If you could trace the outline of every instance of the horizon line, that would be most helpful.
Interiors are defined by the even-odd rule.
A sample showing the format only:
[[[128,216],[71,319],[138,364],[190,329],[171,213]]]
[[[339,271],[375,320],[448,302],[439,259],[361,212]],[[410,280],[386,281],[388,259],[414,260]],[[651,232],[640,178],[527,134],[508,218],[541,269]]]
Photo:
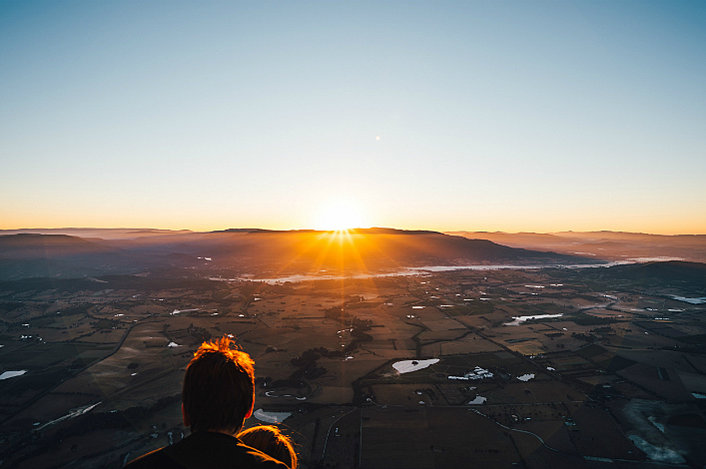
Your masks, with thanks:
[[[0,228],[0,232],[11,231],[21,231],[96,230],[156,231],[171,232],[211,233],[233,231],[295,232],[311,231],[316,232],[350,231],[363,230],[387,230],[404,231],[433,232],[445,234],[466,233],[473,233],[531,235],[531,234],[546,235],[569,233],[611,233],[660,236],[702,236],[706,233],[672,233],[640,231],[633,231],[614,229],[603,229],[581,230],[566,229],[555,231],[519,231],[456,229],[400,228],[382,226],[354,227],[343,229],[289,228],[284,229],[253,227],[232,227],[200,230],[188,228],[125,227],[66,226],[60,227],[44,227]]]

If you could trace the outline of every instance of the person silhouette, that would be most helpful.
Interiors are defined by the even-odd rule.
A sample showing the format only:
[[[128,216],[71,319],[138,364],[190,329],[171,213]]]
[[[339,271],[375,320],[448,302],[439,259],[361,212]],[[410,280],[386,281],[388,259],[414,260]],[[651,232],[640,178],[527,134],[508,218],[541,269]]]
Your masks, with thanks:
[[[247,429],[240,432],[237,436],[243,443],[253,448],[257,449],[274,458],[288,465],[292,469],[297,469],[298,463],[298,459],[290,438],[282,433],[278,427],[270,425],[259,425]]]
[[[191,427],[191,434],[179,442],[148,453],[128,463],[125,469],[199,469],[203,468],[234,469],[266,468],[275,469],[288,469],[286,464],[254,448],[247,446],[235,436],[241,429],[245,420],[251,416],[254,408],[254,362],[248,354],[238,348],[228,336],[212,342],[207,341],[200,346],[186,368],[182,390],[182,414],[184,425]]]

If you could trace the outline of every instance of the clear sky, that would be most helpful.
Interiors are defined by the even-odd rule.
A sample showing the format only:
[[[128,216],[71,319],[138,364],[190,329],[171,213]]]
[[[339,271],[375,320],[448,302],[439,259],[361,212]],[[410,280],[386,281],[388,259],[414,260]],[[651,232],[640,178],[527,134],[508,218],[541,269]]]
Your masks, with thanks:
[[[557,231],[605,229],[667,233],[706,233],[706,2],[660,1],[358,1],[88,2],[0,1],[0,228],[90,226],[220,229],[228,227],[298,228],[323,227],[336,212],[354,225],[445,230]]]

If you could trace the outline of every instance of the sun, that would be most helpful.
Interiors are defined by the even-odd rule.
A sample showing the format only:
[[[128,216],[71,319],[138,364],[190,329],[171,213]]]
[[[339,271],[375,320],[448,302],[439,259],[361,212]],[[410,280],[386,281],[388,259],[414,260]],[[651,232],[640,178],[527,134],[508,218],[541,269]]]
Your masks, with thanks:
[[[365,222],[363,214],[359,206],[354,201],[348,200],[328,200],[322,206],[315,217],[314,224],[314,228],[318,230],[335,231],[341,231],[365,226]]]

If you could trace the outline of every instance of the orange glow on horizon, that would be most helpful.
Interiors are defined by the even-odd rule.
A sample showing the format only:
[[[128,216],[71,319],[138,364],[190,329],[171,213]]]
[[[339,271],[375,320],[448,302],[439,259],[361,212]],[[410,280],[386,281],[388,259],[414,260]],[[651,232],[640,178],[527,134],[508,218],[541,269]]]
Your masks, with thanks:
[[[317,213],[309,214],[293,212],[283,217],[276,217],[206,213],[197,214],[185,211],[174,214],[163,211],[146,214],[136,211],[128,215],[107,211],[93,211],[89,214],[60,212],[45,214],[28,211],[18,215],[0,212],[0,230],[37,229],[96,228],[187,230],[198,232],[217,231],[232,228],[255,228],[286,231],[313,229],[323,231],[339,231],[354,228],[383,227],[405,230],[426,230],[442,232],[456,231],[517,233],[521,232],[552,233],[567,231],[581,232],[592,231],[611,231],[636,232],[667,235],[688,234],[706,234],[706,222],[694,217],[688,217],[677,214],[671,217],[646,216],[624,217],[618,220],[608,214],[603,218],[584,212],[582,216],[570,215],[542,219],[520,218],[509,220],[499,215],[456,218],[437,217],[427,218],[421,213],[418,220],[387,213],[378,214],[371,210],[364,213],[354,205],[340,205],[341,209],[333,202],[321,207]]]

